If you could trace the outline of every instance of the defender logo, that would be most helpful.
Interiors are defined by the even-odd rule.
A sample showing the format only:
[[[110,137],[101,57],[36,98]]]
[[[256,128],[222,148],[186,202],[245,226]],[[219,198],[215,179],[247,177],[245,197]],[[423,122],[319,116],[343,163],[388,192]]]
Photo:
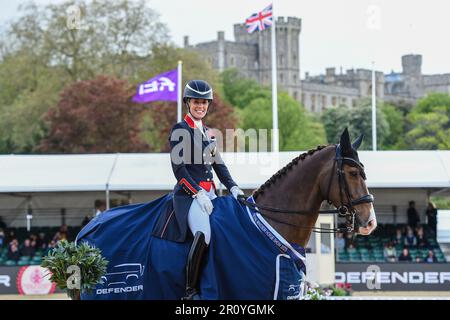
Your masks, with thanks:
[[[144,266],[138,263],[129,263],[117,265],[113,267],[113,272],[107,273],[102,279],[104,283],[107,287],[115,285],[119,285],[121,284],[126,285],[135,280],[139,279],[143,274],[144,270]]]
[[[6,287],[10,287],[10,276],[6,275],[0,275],[0,284],[6,286]]]

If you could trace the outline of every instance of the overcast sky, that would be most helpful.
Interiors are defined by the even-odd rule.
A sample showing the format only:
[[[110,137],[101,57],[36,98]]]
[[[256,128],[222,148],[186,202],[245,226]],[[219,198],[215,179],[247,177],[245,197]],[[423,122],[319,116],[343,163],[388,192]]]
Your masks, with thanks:
[[[312,74],[324,73],[326,67],[347,68],[371,68],[371,61],[375,60],[377,70],[388,72],[392,70],[401,71],[401,55],[413,53],[423,55],[423,72],[427,74],[450,73],[450,20],[448,16],[450,9],[450,1],[446,0],[285,0],[274,0],[275,16],[294,16],[302,19],[302,29],[300,37],[300,61],[302,77],[307,70]],[[191,44],[216,39],[218,30],[224,30],[226,40],[234,40],[232,24],[244,22],[249,15],[262,9],[269,4],[271,0],[147,0],[148,5],[160,13],[160,20],[168,26],[173,42],[181,46],[183,42],[183,36],[188,34]],[[17,6],[25,1],[0,0],[0,25],[4,25],[9,20],[18,16]],[[63,0],[36,0],[37,3],[57,3]]]

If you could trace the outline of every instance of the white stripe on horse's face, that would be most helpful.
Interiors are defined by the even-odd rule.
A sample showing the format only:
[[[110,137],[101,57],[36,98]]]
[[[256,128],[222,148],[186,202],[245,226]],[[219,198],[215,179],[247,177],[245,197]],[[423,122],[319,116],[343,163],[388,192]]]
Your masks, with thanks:
[[[366,227],[359,227],[358,232],[358,234],[365,235],[369,235],[376,229],[377,225],[377,223],[375,211],[372,203],[371,205],[369,219],[368,218],[368,223]]]

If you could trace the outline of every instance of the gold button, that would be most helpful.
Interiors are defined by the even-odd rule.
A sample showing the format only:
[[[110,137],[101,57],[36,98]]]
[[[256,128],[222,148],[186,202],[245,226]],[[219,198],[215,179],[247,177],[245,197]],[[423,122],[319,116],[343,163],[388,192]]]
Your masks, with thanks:
[[[207,181],[210,181],[210,178],[207,178]]]

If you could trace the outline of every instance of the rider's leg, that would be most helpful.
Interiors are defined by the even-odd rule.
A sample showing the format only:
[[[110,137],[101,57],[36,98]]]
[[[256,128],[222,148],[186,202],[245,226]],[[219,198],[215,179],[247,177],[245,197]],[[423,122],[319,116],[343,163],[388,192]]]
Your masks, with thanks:
[[[188,224],[190,229],[194,236],[194,238],[188,257],[186,268],[186,297],[183,299],[191,299],[199,292],[199,282],[203,265],[204,256],[209,244],[211,236],[211,231],[209,221],[209,215],[202,210],[195,198],[191,206],[188,216]]]

